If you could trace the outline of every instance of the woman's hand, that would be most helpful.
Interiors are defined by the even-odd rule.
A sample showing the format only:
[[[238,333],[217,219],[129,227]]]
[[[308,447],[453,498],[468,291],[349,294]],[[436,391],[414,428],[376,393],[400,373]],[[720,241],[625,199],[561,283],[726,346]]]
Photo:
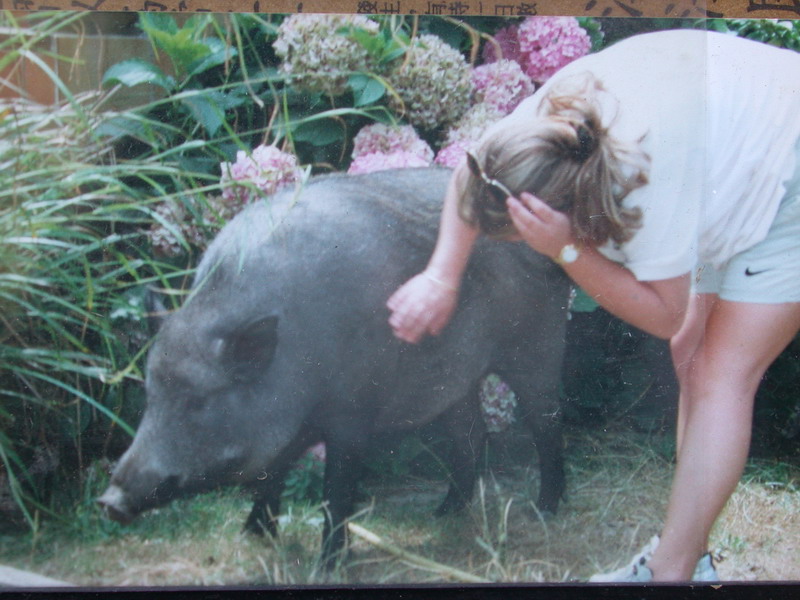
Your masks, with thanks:
[[[418,343],[426,334],[439,335],[449,321],[456,307],[458,296],[458,289],[424,271],[412,278],[396,291],[387,302],[387,306],[392,312],[389,322],[396,337],[410,343]]]
[[[691,278],[689,273],[668,279],[652,281],[638,281],[630,270],[608,259],[593,247],[583,247],[577,261],[561,265],[570,278],[609,312],[635,326],[655,336],[667,339],[676,333],[683,322],[688,302]],[[566,245],[574,243],[569,217],[565,214],[553,209],[536,197],[523,192],[519,199],[509,198],[507,202],[511,218],[521,238],[534,250],[555,260]]]
[[[532,249],[553,259],[557,259],[565,246],[574,242],[569,217],[565,214],[554,209],[533,195],[523,191],[518,199],[511,197],[507,200],[510,217],[520,236]]]

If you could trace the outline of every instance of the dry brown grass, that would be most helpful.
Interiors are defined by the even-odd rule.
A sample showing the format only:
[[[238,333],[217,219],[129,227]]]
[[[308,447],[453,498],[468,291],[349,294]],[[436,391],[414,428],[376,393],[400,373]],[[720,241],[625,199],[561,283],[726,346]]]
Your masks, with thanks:
[[[430,517],[445,491],[445,483],[412,478],[368,485],[375,499],[362,504],[355,521],[407,551],[496,582],[584,582],[594,571],[614,569],[626,562],[660,527],[673,465],[662,441],[629,433],[581,434],[569,440],[568,498],[556,518],[543,520],[530,501],[529,486],[536,488],[536,470],[519,467],[499,476],[487,474],[469,510],[441,520]],[[168,519],[172,531],[162,537],[152,533],[161,525],[151,526],[148,533],[132,531],[95,544],[40,540],[38,550],[1,561],[79,584],[95,586],[250,585],[333,583],[408,584],[446,581],[438,572],[420,568],[393,557],[358,538],[352,539],[348,564],[330,575],[322,574],[316,563],[322,521],[316,509],[294,509],[282,519],[281,540],[258,540],[238,532],[247,509],[247,499],[234,495],[194,501],[218,504],[219,519],[196,519],[182,527],[172,522],[184,509],[143,519]],[[800,580],[800,498],[798,468],[787,468],[781,483],[748,479],[741,483],[711,536],[712,549],[719,558],[719,575],[726,580]]]

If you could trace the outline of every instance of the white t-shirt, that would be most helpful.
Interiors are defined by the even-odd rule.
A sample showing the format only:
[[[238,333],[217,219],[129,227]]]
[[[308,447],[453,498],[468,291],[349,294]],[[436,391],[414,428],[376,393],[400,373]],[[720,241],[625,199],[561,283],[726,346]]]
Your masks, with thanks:
[[[612,137],[633,142],[642,138],[642,147],[651,159],[648,184],[630,193],[624,204],[642,209],[642,226],[622,248],[604,247],[599,249],[611,259],[625,264],[639,280],[662,280],[689,272],[699,262],[720,265],[765,237],[784,192],[783,182],[792,175],[795,163],[794,146],[800,135],[800,54],[729,35],[690,30],[677,30],[639,35],[620,42],[600,52],[582,58],[564,67],[531,97],[526,100],[498,126],[524,126],[524,121],[534,118],[542,101],[553,87],[590,72],[609,94],[601,94],[602,117]]]

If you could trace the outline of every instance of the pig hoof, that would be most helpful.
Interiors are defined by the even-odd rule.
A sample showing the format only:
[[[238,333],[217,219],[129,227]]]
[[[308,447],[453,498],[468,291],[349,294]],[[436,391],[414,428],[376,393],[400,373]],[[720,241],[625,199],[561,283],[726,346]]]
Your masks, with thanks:
[[[458,513],[466,507],[466,502],[461,501],[457,502],[449,501],[444,501],[434,512],[434,517],[439,518]]]
[[[533,506],[530,512],[532,512],[534,517],[543,521],[548,522],[554,519],[556,514],[555,510],[545,508],[541,509]]]
[[[271,537],[278,537],[278,531],[275,521],[271,519],[264,520],[260,519],[248,519],[243,527],[243,532],[260,537],[264,537],[268,533]]]

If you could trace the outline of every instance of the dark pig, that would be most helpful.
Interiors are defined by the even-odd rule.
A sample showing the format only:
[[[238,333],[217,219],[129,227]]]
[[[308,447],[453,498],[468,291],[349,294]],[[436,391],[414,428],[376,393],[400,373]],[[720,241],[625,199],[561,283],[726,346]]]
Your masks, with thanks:
[[[198,268],[192,292],[182,308],[165,319],[149,353],[146,370],[147,407],[133,443],[114,470],[109,488],[99,500],[111,517],[124,521],[177,497],[225,484],[249,484],[255,489],[255,500],[245,528],[253,532],[273,531],[284,476],[303,451],[320,440],[326,443],[324,494],[327,505],[323,555],[329,561],[345,543],[343,523],[352,512],[360,459],[380,434],[391,429],[414,429],[441,416],[453,441],[451,487],[438,513],[459,509],[472,497],[476,456],[485,432],[479,411],[477,385],[489,371],[498,373],[518,394],[518,413],[531,429],[542,469],[538,509],[554,512],[565,487],[557,397],[564,344],[569,284],[561,269],[523,244],[479,240],[465,276],[457,311],[445,332],[413,346],[395,339],[388,324],[387,297],[405,281],[424,268],[434,245],[442,202],[450,172],[443,169],[405,169],[362,176],[326,175],[251,205],[223,229],[206,252]]]

